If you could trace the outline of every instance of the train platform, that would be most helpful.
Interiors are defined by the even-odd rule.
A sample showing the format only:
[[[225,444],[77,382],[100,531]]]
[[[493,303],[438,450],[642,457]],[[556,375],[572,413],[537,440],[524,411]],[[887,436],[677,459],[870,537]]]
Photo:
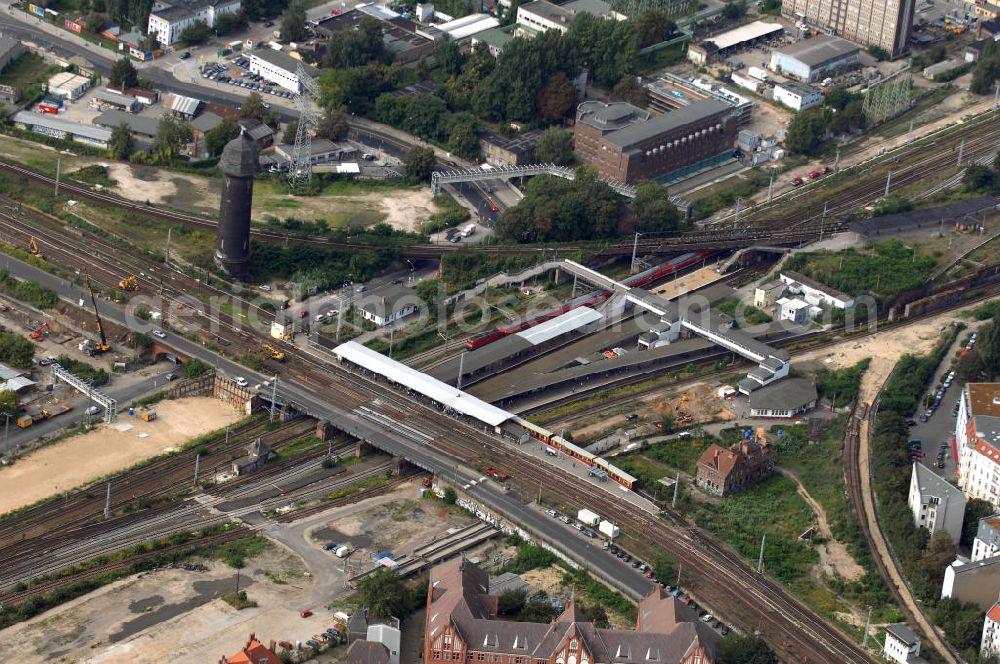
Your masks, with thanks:
[[[517,447],[523,452],[537,458],[540,463],[545,463],[563,470],[571,474],[581,481],[589,483],[631,503],[638,509],[657,516],[660,511],[656,505],[634,491],[627,490],[611,479],[602,479],[592,476],[588,473],[589,467],[582,462],[560,453],[556,457],[550,454],[551,449],[544,443],[532,438],[524,444],[508,443]],[[545,486],[534,488],[533,497],[537,498],[539,489],[545,496]]]
[[[669,300],[698,291],[723,279],[725,275],[719,274],[716,270],[717,265],[704,267],[670,280],[650,290],[654,293]]]

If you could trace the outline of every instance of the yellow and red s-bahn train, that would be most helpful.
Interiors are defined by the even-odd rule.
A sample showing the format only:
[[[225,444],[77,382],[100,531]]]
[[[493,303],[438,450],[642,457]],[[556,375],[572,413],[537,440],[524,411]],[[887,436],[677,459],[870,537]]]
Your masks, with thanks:
[[[609,478],[613,480],[623,487],[630,490],[634,489],[638,481],[635,477],[611,464],[606,460],[568,441],[562,437],[551,432],[522,418],[518,417],[514,421],[523,428],[532,437],[544,443],[557,452],[578,460],[590,468],[597,468],[605,472]]]

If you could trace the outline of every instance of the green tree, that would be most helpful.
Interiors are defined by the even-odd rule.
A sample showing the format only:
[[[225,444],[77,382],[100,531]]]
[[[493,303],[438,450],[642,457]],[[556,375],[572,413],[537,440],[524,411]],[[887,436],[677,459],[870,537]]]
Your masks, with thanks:
[[[456,503],[457,499],[457,493],[454,488],[450,487],[446,487],[444,491],[443,500],[445,504],[452,505]]]
[[[191,46],[205,43],[211,36],[212,32],[206,21],[202,20],[198,20],[184,28],[179,37],[180,43],[185,46]]]
[[[0,362],[16,369],[27,370],[32,369],[35,346],[26,338],[16,333],[1,332],[0,337]]]
[[[576,91],[564,72],[558,72],[549,78],[538,94],[537,101],[538,112],[544,120],[554,122],[563,119],[576,102]]]
[[[677,575],[677,567],[675,559],[670,554],[662,553],[656,557],[653,563],[653,567],[654,577],[664,582],[672,584]]]
[[[123,121],[114,127],[109,142],[109,151],[114,159],[126,159],[131,155],[134,150],[134,140],[127,123]]]
[[[523,609],[527,600],[527,591],[523,588],[505,590],[498,598],[498,615],[508,617],[517,616]]]
[[[109,77],[109,86],[115,88],[121,89],[135,87],[139,85],[138,73],[134,66],[128,57],[123,57],[115,62],[112,67]]]
[[[159,119],[156,141],[156,148],[162,159],[169,160],[179,155],[185,145],[192,140],[192,131],[189,123],[170,115],[164,115]]]
[[[796,114],[789,124],[786,135],[785,144],[789,151],[796,154],[814,154],[821,146],[826,136],[827,130],[827,120],[822,108],[814,108]]]
[[[582,612],[588,621],[592,623],[599,629],[606,629],[610,628],[610,620],[606,609],[600,604],[588,604],[581,607]]]
[[[133,336],[133,340],[136,347],[143,350],[146,350],[152,347],[153,343],[153,339],[151,335],[144,333],[135,333]]]
[[[238,116],[241,119],[252,119],[263,122],[263,120],[267,110],[264,105],[263,99],[259,92],[253,91],[248,95],[239,109]]]
[[[866,50],[868,53],[878,60],[881,61],[889,60],[891,57],[890,53],[885,49],[877,45],[871,45],[866,48]]]
[[[282,142],[286,145],[293,145],[296,139],[296,135],[298,131],[299,124],[298,120],[293,120],[287,124],[282,135]]]
[[[233,118],[227,117],[218,125],[205,133],[205,143],[207,152],[212,156],[216,156],[221,154],[226,144],[238,136],[241,132],[241,128],[238,122]]]
[[[1000,311],[998,311],[989,323],[983,326],[977,339],[976,350],[986,373],[992,377],[1000,374]]]
[[[976,535],[980,519],[990,516],[995,512],[990,501],[975,498],[968,501],[965,506],[963,526],[961,538],[961,544],[971,546]]]
[[[328,109],[321,118],[316,130],[316,137],[325,138],[335,141],[347,134],[349,127],[346,115],[342,112]]]
[[[453,113],[448,120],[448,137],[447,148],[450,152],[471,160],[477,159],[480,154],[480,148],[478,135],[479,127],[478,119],[471,113]]]
[[[428,147],[416,147],[409,150],[404,159],[404,174],[406,178],[412,182],[425,182],[429,181],[435,166],[435,155],[433,149]]]
[[[303,4],[299,2],[292,2],[285,10],[282,15],[280,21],[280,31],[281,39],[285,42],[295,42],[302,41],[307,37],[306,14]]]
[[[248,20],[246,14],[242,11],[234,13],[228,11],[216,17],[212,30],[216,36],[224,36],[244,29],[248,27]]]
[[[730,20],[738,19],[746,14],[746,6],[743,0],[731,1],[726,2],[723,8],[722,13],[723,18]]]
[[[372,616],[382,618],[396,616],[400,616],[407,604],[405,595],[407,594],[402,579],[391,570],[383,568],[367,576],[357,583],[357,591],[360,597],[361,606],[367,608]]]
[[[195,378],[205,374],[212,370],[212,366],[196,358],[192,358],[183,364],[183,370],[184,378],[187,379]]]
[[[0,417],[4,417],[5,423],[7,417],[14,418],[17,416],[18,408],[18,399],[16,393],[11,390],[2,390],[0,393]]]
[[[778,660],[763,638],[757,635],[742,636],[732,633],[720,641],[716,647],[716,664],[777,664]]]
[[[638,66],[639,37],[634,23],[630,21],[610,21],[592,14],[581,14],[576,16],[570,27],[568,34],[570,41],[578,47],[580,55],[595,83],[610,87],[627,75],[636,73]]]
[[[542,163],[550,163],[558,165],[569,165],[575,160],[572,148],[572,134],[557,127],[551,127],[543,132],[539,139],[535,152],[537,160]]]
[[[668,14],[662,9],[654,8],[642,12],[635,20],[636,28],[639,38],[639,45],[643,48],[669,39],[676,31],[676,24],[670,19]]]
[[[354,68],[374,62],[387,62],[391,60],[391,54],[384,46],[382,26],[376,19],[365,15],[359,23],[357,29],[338,33],[337,38],[329,41],[323,61],[324,66],[331,68]]]
[[[616,101],[623,101],[631,104],[641,109],[645,109],[649,104],[649,90],[634,76],[630,75],[621,79],[611,91],[610,98]]]
[[[997,180],[997,174],[988,167],[977,163],[974,163],[967,166],[962,179],[963,187],[968,191],[988,192],[995,188]]]
[[[434,47],[434,62],[437,70],[443,74],[445,78],[460,74],[465,61],[465,56],[459,44],[447,35],[445,35],[436,41]]]
[[[656,183],[645,183],[637,187],[635,199],[632,204],[636,214],[636,227],[639,232],[664,232],[677,230],[680,222],[680,216],[675,205],[671,202],[666,188]]]

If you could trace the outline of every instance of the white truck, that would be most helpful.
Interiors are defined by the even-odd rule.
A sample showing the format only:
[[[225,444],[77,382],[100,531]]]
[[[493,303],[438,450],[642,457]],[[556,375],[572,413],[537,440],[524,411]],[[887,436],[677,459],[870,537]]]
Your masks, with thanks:
[[[608,520],[602,520],[599,525],[598,530],[601,533],[612,539],[617,538],[620,534],[620,528]]]
[[[752,78],[765,82],[769,80],[769,76],[768,72],[761,68],[756,66],[752,66],[748,68],[747,73]]]
[[[468,237],[474,234],[476,230],[475,224],[470,223],[463,229],[461,233],[462,237]]]
[[[596,527],[601,520],[601,517],[597,514],[587,509],[582,509],[578,511],[577,520],[581,523],[591,528]]]
[[[344,558],[348,556],[350,552],[349,546],[344,545],[335,550],[335,555],[339,558]]]

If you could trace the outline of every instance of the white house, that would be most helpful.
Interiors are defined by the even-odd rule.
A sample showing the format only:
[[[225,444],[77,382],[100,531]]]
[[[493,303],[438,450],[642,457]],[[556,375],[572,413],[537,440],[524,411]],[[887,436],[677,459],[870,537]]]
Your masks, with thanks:
[[[1000,507],[1000,441],[1000,383],[970,383],[965,386],[960,397],[955,433],[959,470],[959,486],[969,499],[978,498],[990,501],[996,507]]]
[[[417,312],[420,300],[413,289],[403,287],[391,286],[382,293],[377,295],[369,295],[362,300],[360,308],[363,317],[379,326],[384,326]]]
[[[1000,654],[1000,602],[993,605],[986,614],[982,636],[980,654],[985,656],[992,654]]]
[[[825,98],[821,90],[812,86],[792,81],[775,84],[773,91],[773,99],[796,111],[800,111],[821,106]]]
[[[796,298],[781,298],[776,301],[780,309],[780,320],[787,320],[800,325],[806,324],[810,319],[811,310],[814,306],[803,300]]]
[[[779,274],[779,279],[788,286],[787,293],[801,295],[804,300],[810,304],[818,306],[824,305],[842,309],[854,306],[854,300],[848,295],[812,280],[805,276],[793,271],[787,270]]]
[[[786,284],[779,279],[776,279],[756,287],[754,291],[754,299],[753,303],[755,307],[764,310],[775,304],[779,298],[781,298],[786,288]]]
[[[171,45],[177,41],[184,29],[199,21],[203,21],[210,27],[214,27],[217,19],[224,14],[237,14],[241,8],[241,0],[155,0],[148,22],[147,33],[156,35],[159,42],[165,46]]]
[[[748,402],[751,418],[792,418],[814,408],[818,400],[817,391],[815,385],[811,380],[804,378],[790,378],[770,384],[754,391],[749,396]]]
[[[949,534],[953,542],[957,544],[960,538],[964,516],[966,498],[960,490],[919,462],[914,462],[912,466],[911,479],[908,501],[916,526],[927,528],[931,534],[943,530]]]
[[[557,5],[547,0],[534,0],[519,6],[515,21],[519,26],[523,26],[534,32],[542,32],[550,30],[555,30],[564,33],[568,32],[570,25],[577,15],[581,13],[587,13],[606,18],[618,20],[627,20],[626,16],[616,11],[605,0],[572,0],[564,4]],[[518,34],[524,34],[524,30],[518,30]]]
[[[251,72],[259,75],[297,94],[301,92],[302,88],[298,73],[298,67],[302,67],[310,77],[315,78],[319,75],[316,68],[297,59],[281,51],[270,49],[259,49],[251,52],[249,68]]]
[[[1000,556],[994,556],[973,562],[962,556],[957,556],[955,560],[945,568],[941,598],[955,598],[962,605],[969,603],[974,604],[984,611],[988,610],[997,600],[1000,595]]]
[[[1000,555],[1000,514],[996,514],[979,520],[976,535],[972,546],[971,557],[971,561],[977,561]]]
[[[385,646],[389,653],[389,664],[399,664],[400,658],[401,631],[397,627],[380,623],[372,624],[367,627],[367,641],[380,643]]]
[[[907,664],[918,660],[920,648],[920,639],[906,624],[897,624],[887,627],[883,656],[892,661]]]

